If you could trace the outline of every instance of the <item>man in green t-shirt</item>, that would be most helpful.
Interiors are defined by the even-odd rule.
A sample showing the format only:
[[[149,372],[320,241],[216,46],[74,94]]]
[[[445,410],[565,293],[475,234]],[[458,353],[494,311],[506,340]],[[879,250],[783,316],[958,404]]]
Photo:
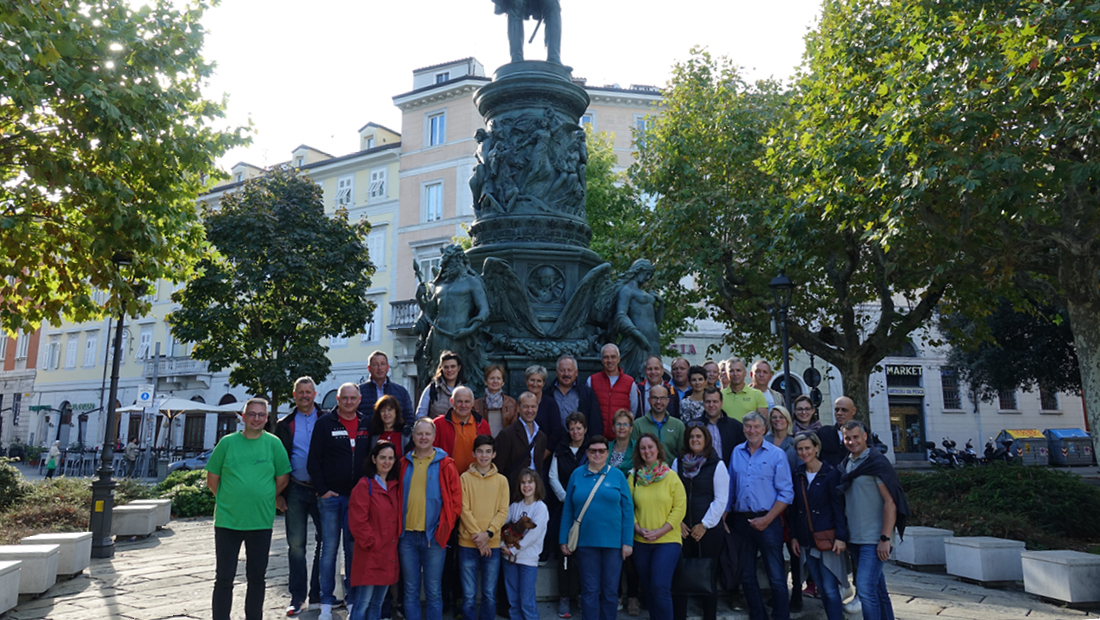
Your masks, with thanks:
[[[208,487],[216,497],[215,528],[216,572],[212,603],[213,620],[229,620],[232,601],[232,592],[241,544],[245,545],[246,555],[247,592],[245,603],[245,620],[262,620],[265,582],[277,496],[287,486],[291,469],[288,456],[280,440],[264,430],[268,417],[269,402],[261,398],[253,398],[246,402],[243,410],[244,430],[224,437],[217,444],[206,466]]]
[[[721,391],[723,398],[723,410],[728,416],[740,421],[749,411],[755,411],[768,418],[768,404],[763,394],[758,390],[746,384],[745,380],[747,373],[744,361],[739,358],[732,358],[727,363],[727,368],[729,383]]]

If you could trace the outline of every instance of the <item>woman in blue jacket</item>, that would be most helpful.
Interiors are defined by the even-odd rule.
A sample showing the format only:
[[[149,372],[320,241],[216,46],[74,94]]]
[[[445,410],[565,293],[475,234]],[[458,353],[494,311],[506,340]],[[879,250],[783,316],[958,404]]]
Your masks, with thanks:
[[[587,465],[578,467],[571,474],[567,488],[559,534],[562,554],[570,561],[576,561],[580,572],[582,616],[587,620],[615,620],[617,611],[617,592],[623,561],[633,553],[634,510],[631,492],[626,479],[620,470],[607,464],[609,442],[601,434],[588,439],[586,451]],[[570,529],[582,512],[577,549],[571,553],[567,545]],[[592,498],[588,509],[583,509],[591,494]]]
[[[792,547],[794,554],[801,557],[820,593],[828,620],[843,620],[841,590],[848,587],[847,578],[848,570],[845,551],[848,531],[843,494],[836,488],[842,478],[840,470],[820,460],[821,442],[815,433],[804,433],[794,438],[794,447],[801,462],[793,474],[794,501],[788,510],[788,520],[793,538]],[[813,532],[822,532],[835,528],[835,539],[829,551],[819,551],[813,538]],[[796,589],[802,584],[795,584]]]

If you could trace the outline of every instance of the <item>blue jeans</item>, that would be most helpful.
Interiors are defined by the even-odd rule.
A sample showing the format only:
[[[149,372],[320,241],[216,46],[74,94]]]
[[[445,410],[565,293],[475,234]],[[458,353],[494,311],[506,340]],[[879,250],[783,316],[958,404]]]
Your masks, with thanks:
[[[836,577],[825,567],[821,559],[811,556],[806,548],[802,546],[802,553],[805,554],[806,566],[809,573],[820,594],[825,611],[828,620],[843,620],[843,608],[842,597]],[[795,557],[792,561],[799,561]]]
[[[351,594],[349,575],[351,570],[352,551],[354,547],[354,541],[348,525],[348,512],[349,496],[340,495],[328,498],[318,498],[318,505],[322,523],[322,544],[320,566],[321,604],[335,604],[337,601],[334,595],[338,547],[342,540],[344,559],[344,589],[346,596]]]
[[[493,620],[496,615],[496,589],[501,561],[499,548],[492,549],[489,556],[482,556],[477,548],[458,547],[458,554],[462,591],[462,612],[464,620]],[[480,614],[477,601],[479,574],[481,581],[481,597]]]
[[[757,577],[756,559],[758,551],[763,558],[774,601],[773,620],[789,620],[789,594],[783,555],[783,536],[781,519],[777,518],[762,532],[749,525],[748,519],[731,513],[726,520],[733,522],[735,533],[745,542],[745,562],[742,580],[751,620],[765,620],[767,616],[764,606],[761,589]]]
[[[675,567],[680,556],[682,547],[679,543],[642,543],[635,541],[633,557],[639,574],[641,587],[646,594],[647,604],[651,620],[673,620],[673,607],[670,587]]]
[[[503,561],[503,570],[507,595],[510,607],[510,620],[539,620],[536,598],[536,593],[538,570],[537,566],[529,566]]]
[[[348,601],[352,608],[349,620],[380,620],[383,601],[385,600],[389,585],[365,585],[354,587]]]
[[[856,564],[856,583],[857,595],[861,602],[863,617],[867,620],[894,620],[894,615],[883,572],[884,562],[879,559],[877,553],[877,544],[860,544],[850,543],[848,547]]]
[[[406,620],[422,620],[420,594],[422,581],[426,597],[426,609],[422,617],[426,620],[442,620],[442,595],[441,584],[445,555],[445,548],[441,546],[424,532],[406,531],[399,540],[399,561],[404,593],[404,612]]]
[[[307,581],[309,602],[315,603],[320,601],[320,591],[319,568],[322,545],[322,528],[316,493],[309,487],[291,481],[288,485],[285,494],[287,505],[285,516],[286,537],[288,545],[288,562],[289,568],[288,583],[292,603],[301,603],[307,601]],[[306,538],[309,518],[312,518],[315,531],[315,550],[310,578],[307,580]]]
[[[585,620],[615,620],[617,613],[617,593],[623,561],[621,547],[608,548],[590,547],[579,547],[569,558],[570,563],[575,562],[579,570],[581,587],[580,602],[582,615]]]

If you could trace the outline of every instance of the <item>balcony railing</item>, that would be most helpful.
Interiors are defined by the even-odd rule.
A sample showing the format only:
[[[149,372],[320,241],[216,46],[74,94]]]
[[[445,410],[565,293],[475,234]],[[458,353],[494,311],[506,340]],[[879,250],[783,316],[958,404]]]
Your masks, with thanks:
[[[395,330],[412,329],[415,325],[420,311],[416,300],[404,300],[390,302],[391,308],[391,323],[387,326],[391,330]]]
[[[189,357],[163,357],[159,358],[159,367],[157,371],[159,377],[165,379],[182,376],[190,376],[209,375],[208,362],[199,360],[195,360]],[[149,378],[153,377],[154,360],[150,359],[145,361],[144,376]]]

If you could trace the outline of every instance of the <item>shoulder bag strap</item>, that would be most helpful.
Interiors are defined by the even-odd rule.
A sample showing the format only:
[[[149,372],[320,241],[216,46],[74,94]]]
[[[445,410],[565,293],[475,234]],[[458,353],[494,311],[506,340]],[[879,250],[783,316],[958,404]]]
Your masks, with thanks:
[[[808,502],[808,495],[805,482],[806,478],[802,477],[800,481],[802,487],[804,503],[806,510],[807,521],[810,529],[811,538],[815,530],[813,526],[812,521],[810,514],[810,508]]]
[[[576,520],[577,524],[581,522],[593,498],[602,482],[605,478],[607,474],[601,474],[593,488]]]

